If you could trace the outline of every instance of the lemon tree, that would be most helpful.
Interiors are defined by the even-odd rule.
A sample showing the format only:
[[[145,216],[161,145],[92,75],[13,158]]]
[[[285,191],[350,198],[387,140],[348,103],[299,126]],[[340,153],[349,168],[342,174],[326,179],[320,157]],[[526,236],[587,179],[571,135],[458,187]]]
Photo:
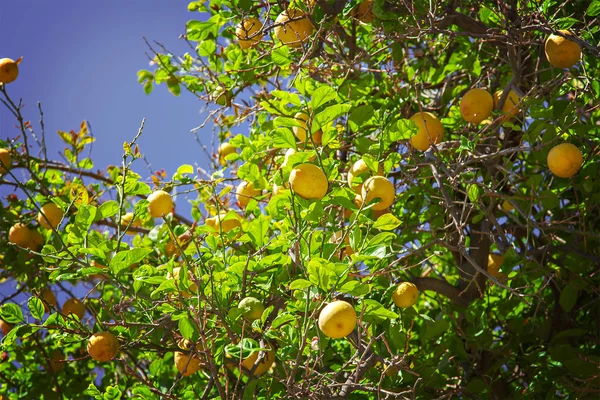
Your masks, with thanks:
[[[594,398],[600,390],[597,337],[600,305],[600,166],[599,1],[466,1],[313,0],[275,1],[215,0],[189,2],[190,19],[182,33],[191,49],[183,55],[149,44],[153,67],[138,71],[138,81],[148,95],[164,86],[176,97],[185,89],[209,105],[214,136],[200,145],[211,150],[211,164],[205,169],[182,164],[172,175],[143,176],[133,172],[145,150],[138,142],[143,126],[114,151],[123,151],[119,166],[95,165],[90,147],[94,140],[86,121],[57,133],[65,148],[57,160],[48,159],[36,142],[39,116],[12,84],[21,79],[18,54],[0,54],[0,100],[15,129],[0,136],[0,215],[0,276],[13,292],[0,294],[0,397],[12,399],[189,399],[196,398],[267,399]]]

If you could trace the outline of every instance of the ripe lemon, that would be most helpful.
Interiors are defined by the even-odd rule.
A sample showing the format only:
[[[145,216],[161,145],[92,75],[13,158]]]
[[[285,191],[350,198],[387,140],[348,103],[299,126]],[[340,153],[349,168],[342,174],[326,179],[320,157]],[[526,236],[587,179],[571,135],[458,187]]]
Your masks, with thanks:
[[[8,169],[10,169],[12,165],[12,158],[9,150],[7,149],[2,148],[1,150],[0,148],[0,162],[1,160],[0,169],[0,176],[6,173]]]
[[[259,19],[255,17],[243,19],[237,27],[235,33],[238,38],[240,47],[243,49],[246,49],[257,43],[261,41],[262,37],[263,37],[262,30],[263,25]]]
[[[498,277],[499,270],[504,260],[504,256],[500,254],[494,253],[490,253],[488,257],[487,271],[494,277]]]
[[[282,12],[275,21],[275,26],[274,31],[275,37],[285,44],[291,47],[300,47],[312,34],[314,28],[308,17],[308,15],[298,9],[290,9]]]
[[[520,100],[519,96],[511,89],[501,110],[504,115],[501,118],[502,121],[510,120],[519,114],[520,110],[519,106]],[[502,96],[503,91],[501,90],[494,93],[494,108],[497,109],[499,104],[500,99]]]
[[[64,365],[65,356],[64,355],[60,350],[57,349],[53,351],[52,356],[50,359],[50,365],[53,372],[58,372],[63,369]]]
[[[292,129],[294,134],[300,142],[305,143],[307,138],[307,122],[310,118],[308,114],[304,112],[299,112],[293,117],[298,120],[302,126],[300,127],[293,127]],[[311,135],[312,141],[317,145],[321,144],[322,138],[322,132],[323,131],[319,130]]]
[[[41,207],[41,209],[37,216],[37,220],[40,225],[41,226],[46,229],[56,229],[63,217],[63,213],[61,209],[54,203],[50,202]]]
[[[480,123],[491,115],[494,108],[494,101],[492,95],[487,90],[478,88],[469,90],[462,98],[460,104],[460,111],[461,115],[465,121],[475,124],[479,124]]]
[[[193,274],[189,270],[187,271],[188,279],[190,283],[189,289],[183,287],[179,281],[180,267],[174,267],[173,270],[173,274],[169,273],[167,275],[167,279],[173,279],[177,281],[176,285],[180,290],[183,297],[188,298],[197,293],[197,284],[193,280]]]
[[[32,230],[26,225],[22,223],[17,223],[10,228],[8,238],[10,243],[13,243],[21,247],[27,247],[31,244],[32,240]]]
[[[273,364],[275,360],[275,353],[272,351],[266,351],[262,360],[257,366],[254,371],[253,376],[258,376],[262,375],[270,369]],[[245,374],[249,374],[258,358],[259,353],[258,351],[253,353],[248,357],[241,362],[242,370]]]
[[[241,228],[241,219],[237,213],[235,218],[224,220],[224,219],[228,212],[224,210],[217,215],[213,217],[205,219],[206,224],[214,229],[215,231],[220,232],[227,233],[237,227]]]
[[[162,190],[157,190],[151,194],[148,198],[149,203],[148,208],[150,215],[155,218],[159,218],[171,212],[174,206],[174,204],[170,194]]]
[[[418,288],[413,283],[407,282],[401,282],[397,287],[392,296],[393,300],[397,307],[407,308],[413,306],[417,301],[419,293]]]
[[[50,306],[54,308],[57,306],[57,300],[54,294],[49,288],[45,288],[41,293],[41,297],[44,303],[45,312],[47,313],[50,311],[48,306]]]
[[[365,200],[365,204],[369,204],[373,199],[380,198],[379,202],[372,206],[372,210],[383,210],[392,205],[395,197],[395,189],[393,184],[387,178],[377,175],[370,178],[363,184],[361,197]]]
[[[363,184],[361,183],[354,185],[353,182],[355,178],[360,176],[362,178],[363,182],[374,174],[374,171],[371,171],[363,159],[360,159],[354,163],[348,172],[348,177],[347,181],[349,186],[357,193],[361,193]],[[378,167],[377,175],[383,175],[383,169],[380,164]]]
[[[105,362],[109,361],[118,354],[120,347],[119,342],[116,337],[109,332],[99,332],[90,337],[87,344],[87,349],[88,353],[94,361]]]
[[[418,150],[423,151],[427,150],[431,144],[436,144],[440,143],[443,137],[443,127],[439,119],[434,114],[427,112],[421,112],[413,115],[410,119],[412,121],[418,126],[418,133],[411,137],[410,141],[413,147]]]
[[[83,302],[75,298],[71,298],[66,300],[62,308],[62,314],[67,315],[73,314],[77,316],[81,320],[85,314],[86,308]]]
[[[29,245],[27,247],[31,250],[37,251],[44,245],[45,241],[44,237],[36,230],[31,228],[30,232],[31,236],[31,240]]]
[[[123,229],[128,227],[131,221],[131,226],[135,227],[139,227],[143,225],[139,218],[134,218],[134,213],[130,212],[129,212],[121,216],[121,226]]]
[[[17,79],[19,72],[18,64],[13,60],[9,58],[2,58],[0,61],[0,83],[5,84],[11,83]]]
[[[286,182],[285,184],[281,186],[276,184],[273,184],[273,186],[272,190],[273,196],[276,196],[283,193],[283,191],[289,188],[289,183]]]
[[[304,163],[294,167],[289,176],[289,183],[293,191],[301,197],[305,199],[315,199],[319,200],[323,198],[327,192],[328,188],[328,181],[323,171],[316,165],[308,163]]]
[[[578,62],[581,56],[581,47],[575,42],[558,35],[552,34],[547,39],[545,43],[545,54],[550,64],[557,68],[569,68]],[[560,30],[560,32],[568,36],[573,36],[573,34],[567,30]]]
[[[242,315],[251,321],[253,321],[261,318],[265,308],[261,301],[254,297],[246,297],[239,302],[238,308],[242,310]]]
[[[325,336],[335,339],[345,337],[353,331],[357,323],[357,315],[352,305],[345,301],[338,300],[332,302],[323,308],[318,319],[318,326]]]
[[[350,238],[348,234],[347,234],[344,240],[344,244],[346,244],[346,246],[341,248],[341,254],[340,259],[343,259],[348,256],[348,257],[355,253],[350,245]],[[342,231],[335,231],[330,239],[330,243],[335,243],[333,244],[339,245],[341,242],[344,235]]]
[[[0,329],[4,335],[7,335],[12,329],[12,325],[8,324],[8,323],[1,319],[0,320]]]
[[[178,371],[185,377],[193,374],[200,370],[202,366],[202,362],[201,359],[194,355],[176,351],[174,354],[175,365]]]
[[[236,148],[228,142],[224,142],[219,146],[218,151],[218,157],[220,165],[224,165],[228,162],[225,158],[227,155],[232,154],[236,152]]]
[[[375,19],[375,15],[372,10],[373,6],[373,0],[364,0],[352,11],[352,15],[360,21],[364,23],[372,23]]]
[[[557,176],[563,178],[569,178],[575,175],[581,167],[583,163],[583,157],[581,151],[574,145],[570,143],[562,143],[552,148],[548,154],[547,161],[548,166],[552,173]]]
[[[245,208],[248,204],[251,198],[261,195],[262,190],[258,189],[255,189],[253,183],[244,181],[238,185],[236,192],[236,197],[238,204],[240,208]]]

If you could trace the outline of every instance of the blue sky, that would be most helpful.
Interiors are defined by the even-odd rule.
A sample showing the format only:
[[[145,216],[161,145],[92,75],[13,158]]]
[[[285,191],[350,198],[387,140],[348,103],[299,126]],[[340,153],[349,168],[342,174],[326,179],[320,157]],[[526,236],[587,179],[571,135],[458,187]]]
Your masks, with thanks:
[[[206,118],[199,113],[204,104],[184,90],[179,98],[171,95],[164,85],[158,86],[151,95],[146,96],[137,81],[137,70],[149,68],[148,49],[142,37],[161,42],[174,54],[179,55],[189,50],[188,44],[178,38],[185,30],[185,23],[191,19],[201,19],[201,14],[187,12],[188,0],[0,0],[0,57],[16,58],[23,56],[19,79],[8,86],[9,94],[15,98],[22,98],[27,105],[23,114],[37,127],[39,116],[36,103],[40,101],[44,111],[49,158],[60,159],[58,154],[64,147],[57,134],[57,130],[77,130],[81,121],[88,120],[97,139],[93,146],[92,158],[95,163],[94,169],[104,169],[111,164],[120,164],[123,142],[132,140],[139,128],[142,118],[146,118],[145,131],[137,143],[155,170],[165,169],[170,178],[180,164],[198,165],[206,169],[209,163],[190,130],[199,125]],[[0,138],[4,139],[18,135],[12,115],[2,106],[0,110]],[[210,125],[198,135],[204,144],[210,147],[212,142]],[[143,161],[139,159],[132,168],[147,178],[150,172]],[[187,210],[185,202],[180,199],[177,205]]]

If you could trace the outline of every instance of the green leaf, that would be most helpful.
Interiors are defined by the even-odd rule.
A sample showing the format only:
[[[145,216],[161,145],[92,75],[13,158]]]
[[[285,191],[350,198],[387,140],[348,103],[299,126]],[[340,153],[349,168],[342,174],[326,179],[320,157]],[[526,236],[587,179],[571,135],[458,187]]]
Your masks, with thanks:
[[[315,111],[320,107],[330,101],[334,99],[337,95],[336,90],[329,86],[322,86],[313,91],[312,97],[311,104],[313,111]]]
[[[332,272],[333,268],[333,263],[321,258],[312,258],[307,267],[308,277],[309,275],[309,281],[323,291],[328,292],[332,288],[336,281],[336,278]]]
[[[271,136],[273,139],[273,146],[276,148],[292,148],[296,149],[296,139],[290,129],[283,127],[285,128],[278,128],[271,131]]]
[[[363,313],[363,321],[376,323],[380,323],[388,319],[394,319],[398,318],[398,314],[384,307],[382,304],[375,300],[367,299],[363,301],[364,312]]]
[[[483,188],[476,184],[470,184],[467,189],[469,199],[472,203],[476,203],[483,192]]]
[[[87,232],[94,221],[97,213],[96,207],[91,205],[80,205],[79,209],[75,219],[75,223],[79,228],[83,232]]]
[[[103,396],[103,400],[117,400],[121,399],[122,394],[119,388],[115,386],[108,386]]]
[[[0,306],[0,318],[7,322],[11,324],[15,324],[19,323],[24,322],[24,317],[22,311],[18,305],[13,303],[8,303]]]
[[[353,107],[349,104],[337,104],[330,106],[315,116],[311,128],[312,133],[316,132],[328,123],[345,114]]]
[[[566,312],[570,312],[576,303],[578,298],[578,289],[576,284],[571,280],[565,287],[562,291],[560,297],[559,302],[561,306]]]
[[[288,92],[286,91],[278,90],[274,90],[269,93],[276,97],[289,103],[291,103],[297,106],[301,106],[301,102],[300,98],[297,94]]]
[[[30,312],[30,313],[33,317],[34,318],[41,321],[45,313],[45,311],[43,303],[40,299],[34,296],[35,297],[31,297],[28,301],[28,305]]]
[[[289,287],[290,290],[300,290],[308,288],[308,287],[312,286],[312,283],[304,279],[297,279],[292,282]]]
[[[134,264],[139,262],[154,250],[147,248],[136,248],[131,250],[122,251],[116,254],[110,262],[109,267],[112,272],[117,275],[123,270],[129,267]]]
[[[282,46],[274,49],[271,53],[271,58],[274,63],[278,66],[283,68],[289,65],[292,61],[289,55],[289,48],[286,46]]]
[[[261,214],[259,217],[250,222],[249,227],[247,232],[256,248],[260,248],[264,246],[268,239],[267,235],[269,231],[269,227],[271,218]]]
[[[388,213],[379,217],[375,222],[373,226],[374,228],[382,230],[393,230],[397,228],[401,224],[400,220],[390,213]]]
[[[84,394],[94,397],[94,399],[98,400],[102,400],[103,399],[102,394],[96,386],[92,383],[90,383],[88,387],[84,392]]]
[[[549,190],[544,190],[546,191],[541,192],[539,196],[539,198],[541,201],[544,208],[548,210],[553,209],[559,206],[560,204],[560,197],[555,193]]]
[[[97,210],[95,215],[94,222],[111,217],[114,215],[116,215],[119,209],[119,203],[113,200],[109,200],[101,204]]]
[[[598,15],[600,15],[600,0],[594,0],[588,7],[586,11],[586,14],[589,16],[594,17]]]
[[[172,78],[167,80],[167,85],[168,89],[173,95],[177,97],[180,96],[181,91],[181,87],[179,82],[176,78],[174,79],[173,80]]]
[[[345,283],[339,290],[339,291],[343,293],[347,293],[353,296],[358,297],[368,294],[371,290],[371,286],[367,284],[364,284],[356,280],[352,280]]]
[[[195,342],[198,338],[198,331],[196,326],[190,318],[186,315],[178,321],[178,327],[179,331],[184,338]]]

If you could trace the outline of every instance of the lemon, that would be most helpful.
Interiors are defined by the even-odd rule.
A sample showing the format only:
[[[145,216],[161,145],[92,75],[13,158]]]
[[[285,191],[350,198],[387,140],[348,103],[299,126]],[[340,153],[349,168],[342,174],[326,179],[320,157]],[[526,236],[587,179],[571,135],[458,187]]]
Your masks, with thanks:
[[[62,314],[69,316],[71,314],[75,315],[81,320],[85,314],[86,308],[84,304],[79,300],[75,298],[69,298],[63,305],[62,310]]]
[[[350,245],[350,238],[348,234],[347,234],[344,239],[344,243],[346,246],[341,248],[341,254],[340,259],[344,260],[343,259],[348,256],[348,257],[355,253]],[[340,244],[344,235],[345,234],[341,231],[335,231],[330,239],[330,243],[332,243],[338,245]]]
[[[28,247],[32,241],[32,230],[26,225],[22,223],[17,223],[10,228],[9,233],[8,239],[10,243],[13,243],[21,247]]]
[[[372,210],[383,210],[392,205],[395,197],[395,186],[385,177],[376,175],[368,179],[364,182],[361,195],[364,200],[365,198],[365,204],[369,204],[373,200],[377,198],[381,199],[376,204],[372,206]]]
[[[364,23],[372,23],[375,19],[375,15],[372,10],[373,6],[373,0],[364,0],[352,11],[352,15],[360,21]]]
[[[263,37],[262,30],[263,25],[259,19],[255,17],[243,19],[237,27],[235,33],[239,41],[239,44],[242,49],[246,49],[252,46],[261,41],[262,37]]]
[[[254,297],[246,297],[239,302],[238,308],[242,310],[242,315],[249,320],[253,321],[261,318],[265,308],[261,301]]]
[[[545,54],[550,64],[557,68],[569,68],[578,62],[581,56],[581,50],[580,45],[573,41],[558,35],[552,34],[547,39],[545,43]],[[573,34],[567,30],[560,30],[560,32],[567,36],[573,36]]]
[[[298,127],[293,127],[292,129],[294,134],[300,142],[305,143],[307,138],[307,128],[308,130],[307,122],[310,118],[308,114],[304,112],[298,112],[294,118],[298,120],[302,126]],[[322,138],[322,132],[323,131],[319,130],[311,135],[312,141],[317,145],[321,144]]]
[[[330,303],[321,310],[318,320],[318,326],[325,336],[335,339],[345,337],[353,331],[357,323],[357,315],[352,305],[345,301],[338,300]]]
[[[417,301],[419,293],[418,288],[413,283],[407,282],[401,282],[397,287],[392,296],[393,300],[397,307],[407,308],[413,306]]]
[[[569,178],[575,175],[581,167],[583,163],[583,157],[581,151],[574,145],[570,143],[562,143],[552,148],[548,154],[547,161],[548,166],[552,173],[557,176],[563,178]]]
[[[298,47],[310,37],[314,29],[312,24],[309,19],[307,14],[298,9],[290,9],[282,12],[275,21],[274,36],[284,44],[293,47]]]
[[[487,271],[494,277],[498,277],[499,271],[500,268],[504,260],[504,256],[500,254],[492,253],[490,253],[488,257]]]
[[[48,306],[50,306],[54,308],[57,306],[57,300],[53,292],[49,288],[45,288],[41,293],[41,297],[44,302],[45,313],[50,311]]]
[[[64,363],[65,357],[63,353],[59,350],[57,349],[53,351],[52,356],[50,359],[50,365],[53,372],[58,372],[63,369],[64,365]]]
[[[308,163],[304,163],[294,167],[289,176],[289,183],[292,189],[296,194],[305,199],[315,199],[319,200],[323,198],[327,192],[328,188],[328,181],[323,171],[316,165]]]
[[[109,332],[105,332],[100,332],[93,335],[88,339],[87,348],[88,353],[94,361],[105,362],[109,361],[119,353],[120,345],[116,337]]]
[[[275,353],[272,351],[266,351],[262,360],[257,366],[253,372],[253,376],[258,376],[262,375],[270,369],[273,364],[275,360]],[[250,355],[250,356],[243,360],[241,364],[243,368],[242,370],[245,374],[249,374],[253,367],[255,363],[258,360],[259,352],[257,351]]]
[[[41,226],[46,229],[56,229],[63,217],[63,213],[61,209],[54,203],[50,202],[41,207],[40,211],[37,216],[37,220],[40,225]]]
[[[511,120],[512,119],[519,114],[520,110],[519,106],[520,100],[518,95],[511,89],[501,110],[504,115],[501,117],[501,121]],[[494,108],[497,109],[503,92],[502,90],[495,92],[494,97]]]
[[[182,352],[176,351],[174,354],[174,359],[175,365],[178,371],[185,377],[193,374],[200,370],[202,366],[202,361],[196,356],[191,354],[187,354]]]
[[[360,159],[354,163],[348,172],[348,176],[347,181],[349,186],[357,193],[361,193],[363,184],[361,183],[354,185],[353,182],[355,178],[360,176],[364,182],[366,179],[374,174],[374,170],[372,172],[363,159]],[[377,176],[383,174],[383,169],[381,165],[378,166]]]
[[[494,101],[492,95],[484,89],[471,89],[462,97],[460,104],[460,111],[461,115],[465,121],[475,124],[479,124],[491,115],[494,108]]]
[[[128,227],[131,221],[131,226],[135,227],[139,227],[143,225],[139,218],[134,218],[134,213],[130,212],[127,213],[121,216],[121,226],[122,228],[126,228]]]
[[[12,325],[8,324],[8,323],[1,319],[0,320],[0,329],[4,335],[7,335],[12,329]]]
[[[427,112],[420,112],[411,116],[410,120],[414,122],[418,127],[418,131],[410,140],[412,146],[417,150],[424,151],[428,149],[431,144],[436,144],[440,143],[443,137],[443,127],[439,119],[434,114]]]
[[[213,217],[206,219],[206,224],[211,227],[218,232],[228,233],[229,232],[237,227],[241,228],[242,225],[240,216],[236,212],[236,217],[230,219],[224,220],[228,212],[224,210],[217,215]]]
[[[5,84],[11,83],[15,81],[19,74],[19,70],[17,62],[9,58],[2,58],[0,61],[0,83]]]
[[[253,183],[244,181],[238,185],[236,192],[236,197],[238,204],[240,208],[245,208],[248,204],[250,200],[254,197],[261,195],[262,190],[258,189],[255,189]]]
[[[227,162],[226,158],[225,157],[236,152],[236,148],[228,142],[224,142],[219,146],[218,151],[218,157],[219,163],[224,166]]]
[[[165,191],[161,190],[157,190],[151,194],[148,198],[149,203],[148,208],[150,215],[155,218],[159,218],[171,212],[174,206],[174,204],[170,194]]]
[[[2,148],[1,150],[0,148],[0,162],[1,160],[0,169],[0,176],[6,173],[8,169],[10,169],[12,165],[12,158],[9,150],[7,149]]]

